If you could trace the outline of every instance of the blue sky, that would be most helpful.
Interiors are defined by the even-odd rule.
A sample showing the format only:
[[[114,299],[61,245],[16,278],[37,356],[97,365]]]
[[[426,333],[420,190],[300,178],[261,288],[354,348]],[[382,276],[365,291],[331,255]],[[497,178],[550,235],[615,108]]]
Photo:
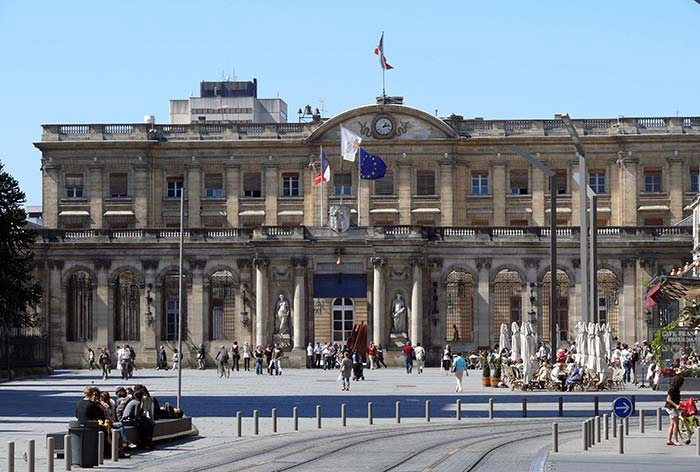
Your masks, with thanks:
[[[290,120],[296,119],[296,110],[307,103],[318,108],[324,98],[327,116],[372,101],[381,90],[381,73],[373,48],[384,29],[386,56],[395,69],[387,73],[387,93],[405,96],[405,103],[444,116],[455,113],[468,117],[501,118],[547,118],[565,110],[575,117],[591,117],[700,115],[699,84],[700,5],[691,0],[594,0],[584,1],[544,0],[507,0],[440,2],[384,1],[323,2],[257,1],[67,1],[0,0],[0,87],[4,109],[0,116],[0,158],[26,191],[29,204],[41,204],[40,154],[31,144],[40,139],[41,123],[96,123],[141,122],[144,114],[155,114],[159,123],[168,122],[168,99],[189,97],[201,80],[219,80],[223,71],[234,71],[240,81],[258,77],[260,97],[281,97],[289,104]]]

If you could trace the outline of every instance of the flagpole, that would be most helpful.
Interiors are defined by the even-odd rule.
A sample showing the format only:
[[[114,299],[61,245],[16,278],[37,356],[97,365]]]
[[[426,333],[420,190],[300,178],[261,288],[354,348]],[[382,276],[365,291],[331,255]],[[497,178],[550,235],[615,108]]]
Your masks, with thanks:
[[[323,161],[323,147],[321,144],[320,148],[321,166],[321,183],[320,206],[320,226],[323,227],[324,223],[324,209],[323,205],[324,197],[324,180],[325,174],[324,176]]]
[[[341,146],[340,160],[339,171],[342,171],[343,158],[342,151],[343,151]],[[340,201],[339,203],[342,207],[343,201],[344,187],[341,187],[340,197]]]
[[[386,68],[385,63],[385,59],[383,55],[383,41],[384,31],[382,31],[382,51],[380,51],[381,56],[380,57],[381,66],[382,70],[382,105],[386,104],[385,82],[385,72]]]
[[[360,199],[361,201],[361,163],[360,165],[361,159],[361,152],[358,152],[358,180],[357,203],[357,227],[361,226],[361,218],[360,214],[361,204]]]

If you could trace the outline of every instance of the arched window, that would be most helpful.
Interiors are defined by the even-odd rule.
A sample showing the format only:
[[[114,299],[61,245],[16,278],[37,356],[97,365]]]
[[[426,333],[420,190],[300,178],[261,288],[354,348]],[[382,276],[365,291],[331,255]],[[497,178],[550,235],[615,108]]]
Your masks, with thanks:
[[[227,270],[221,270],[214,273],[210,278],[210,340],[217,340],[224,339],[233,340],[235,337],[235,307],[234,284],[233,274]]]
[[[506,269],[499,272],[496,276],[494,282],[494,307],[493,336],[498,339],[500,332],[500,326],[504,323],[510,326],[511,322],[516,322],[520,323],[522,319],[522,300],[521,296],[522,288],[522,281],[518,272],[513,270]]]
[[[131,272],[123,272],[115,279],[114,290],[114,339],[136,341],[140,339],[140,294],[139,279],[137,275]]]
[[[338,298],[333,301],[332,312],[332,340],[340,345],[344,345],[346,342],[353,328],[354,320],[354,312],[355,310],[353,300],[349,298]]]
[[[178,272],[171,272],[164,277],[162,289],[163,291],[163,312],[161,328],[162,330],[162,339],[168,341],[175,341],[178,337]],[[184,341],[187,337],[187,285],[186,280],[183,280],[182,289],[182,338]]]
[[[454,342],[463,341],[472,341],[473,337],[473,279],[471,274],[462,270],[454,270],[447,276],[446,297],[447,308],[446,313],[446,340]]]
[[[66,333],[68,341],[87,341],[92,339],[93,323],[93,299],[92,280],[89,274],[83,271],[78,271],[71,275],[68,282],[67,313],[67,328]]]
[[[618,295],[619,291],[617,277],[614,272],[607,269],[599,269],[597,275],[597,287],[598,307],[599,321],[602,323],[610,323],[613,338],[618,336]]]
[[[559,340],[568,340],[568,334],[569,328],[568,324],[569,298],[568,290],[570,287],[570,281],[566,273],[561,270],[557,270],[557,287],[558,291],[557,302],[558,322],[560,335]],[[551,272],[547,272],[543,278],[542,301],[542,339],[550,340],[550,312]]]

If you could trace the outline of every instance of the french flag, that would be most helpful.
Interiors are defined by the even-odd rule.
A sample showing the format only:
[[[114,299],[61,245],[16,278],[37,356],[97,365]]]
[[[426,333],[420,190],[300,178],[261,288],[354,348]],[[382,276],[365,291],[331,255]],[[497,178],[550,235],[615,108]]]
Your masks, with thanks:
[[[383,42],[384,32],[382,32],[378,45],[375,48],[374,53],[379,56],[381,68],[384,70],[390,70],[394,68],[387,61],[384,55],[384,51]]]
[[[329,182],[330,178],[330,167],[328,159],[324,151],[322,149],[321,154],[321,163],[322,165],[321,170],[316,176],[314,180],[314,185],[318,185],[320,184]]]

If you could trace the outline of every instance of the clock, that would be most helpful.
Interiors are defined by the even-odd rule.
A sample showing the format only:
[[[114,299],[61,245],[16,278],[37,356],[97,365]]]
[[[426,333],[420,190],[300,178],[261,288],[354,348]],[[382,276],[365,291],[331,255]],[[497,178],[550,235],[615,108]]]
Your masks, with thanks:
[[[373,133],[377,138],[389,138],[394,135],[395,127],[394,121],[392,117],[388,115],[379,115],[374,119],[372,127]]]

